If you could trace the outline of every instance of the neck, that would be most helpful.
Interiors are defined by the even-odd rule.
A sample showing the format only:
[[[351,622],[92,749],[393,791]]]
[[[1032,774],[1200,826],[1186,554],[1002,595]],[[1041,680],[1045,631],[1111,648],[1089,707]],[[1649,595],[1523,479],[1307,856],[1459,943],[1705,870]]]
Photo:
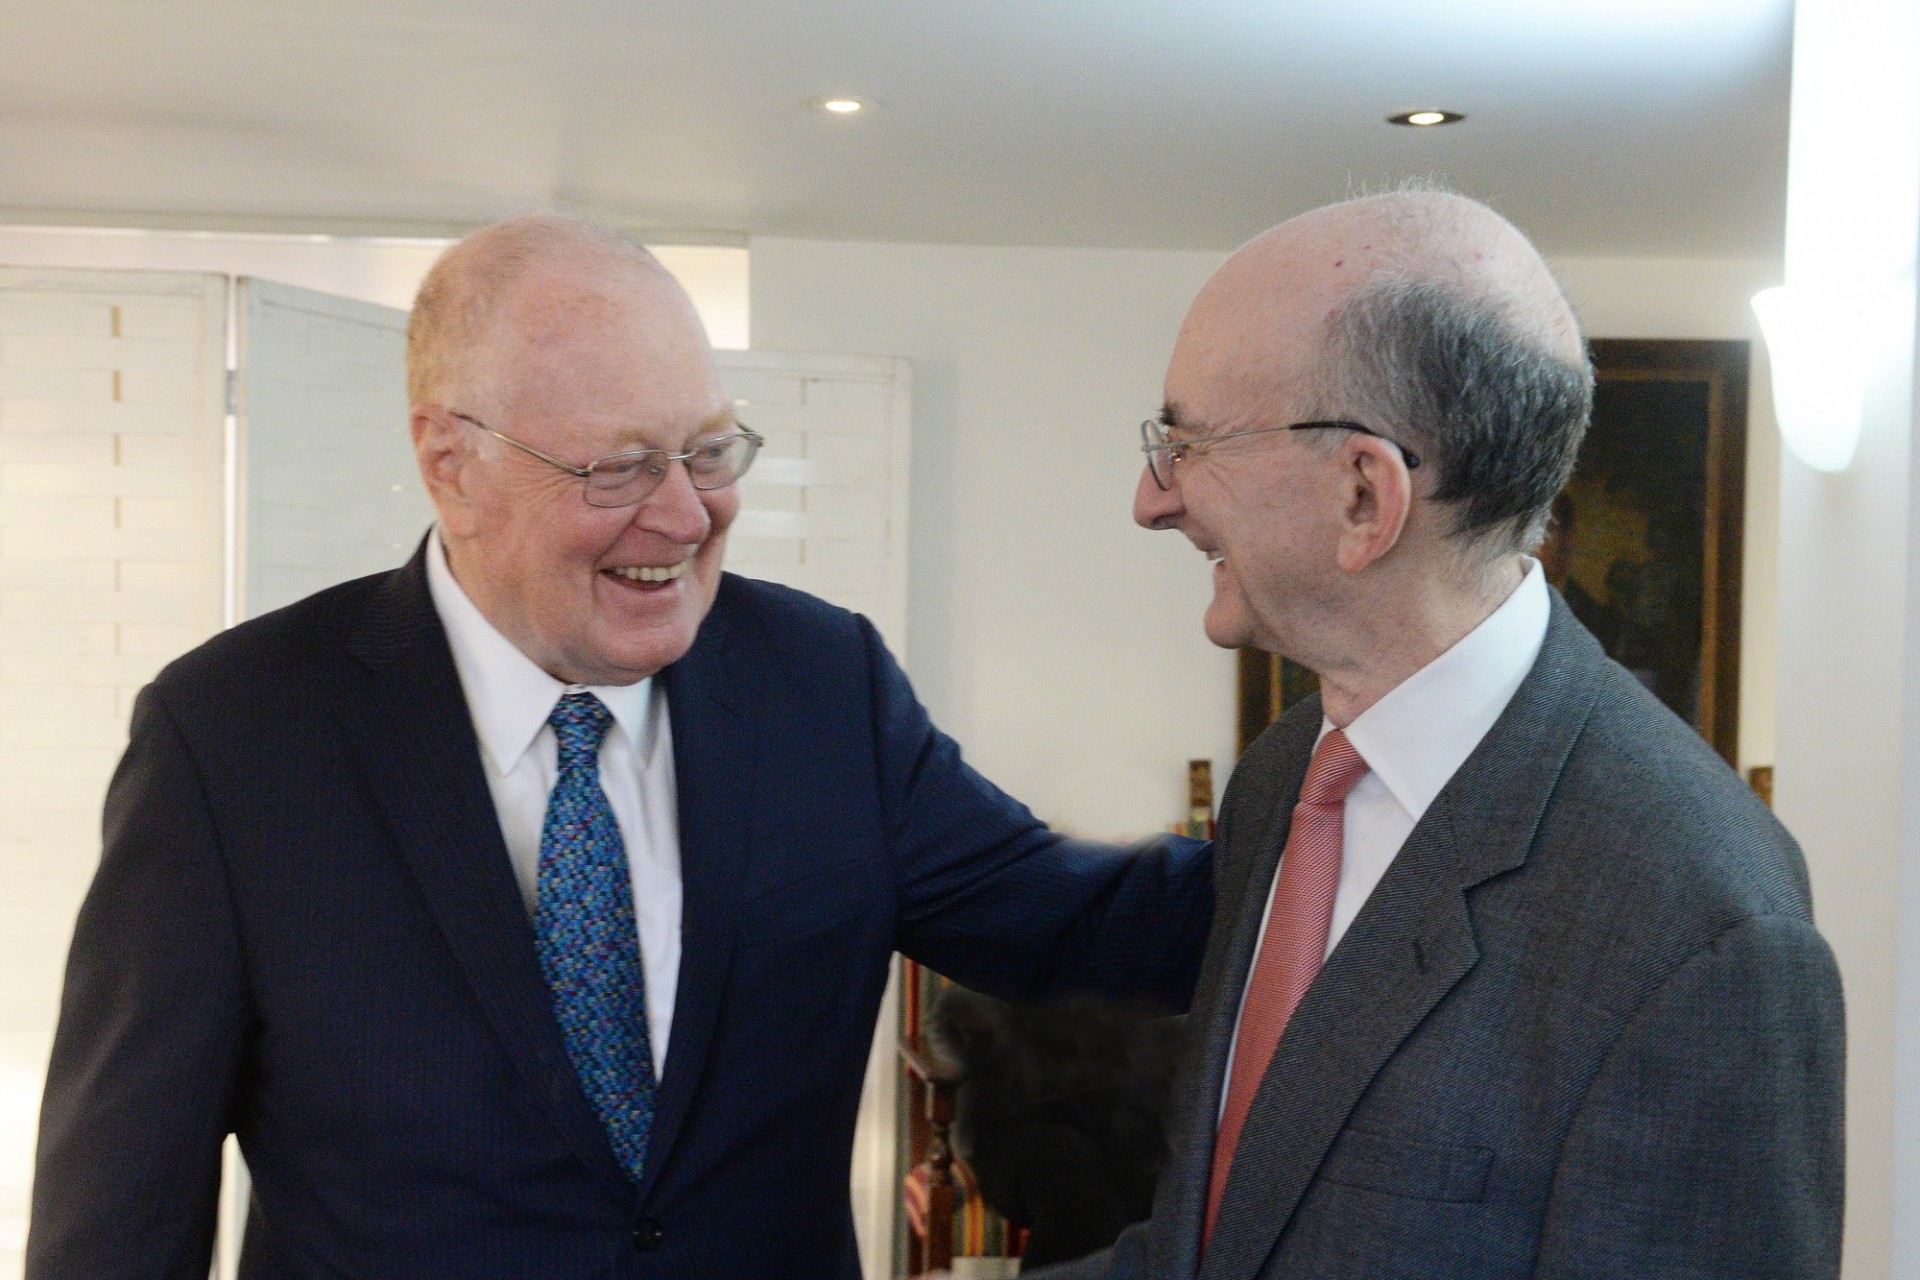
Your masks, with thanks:
[[[1320,677],[1324,713],[1335,726],[1343,729],[1404,681],[1434,661],[1480,625],[1504,603],[1525,577],[1526,560],[1516,554],[1475,572],[1464,581],[1431,572],[1412,580],[1384,581],[1346,617],[1337,646],[1329,646],[1329,655],[1307,663]]]

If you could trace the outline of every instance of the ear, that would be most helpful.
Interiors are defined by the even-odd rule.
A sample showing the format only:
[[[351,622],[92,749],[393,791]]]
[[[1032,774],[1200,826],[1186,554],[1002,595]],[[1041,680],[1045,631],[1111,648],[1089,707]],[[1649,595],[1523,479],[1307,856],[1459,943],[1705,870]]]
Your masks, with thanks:
[[[468,428],[444,409],[434,405],[414,405],[410,414],[410,431],[422,480],[441,523],[451,535],[466,533],[474,514],[472,452],[462,435]]]
[[[1357,573],[1384,557],[1401,539],[1413,504],[1413,481],[1402,454],[1395,446],[1376,437],[1355,433],[1342,445],[1341,525],[1335,561],[1344,572]]]

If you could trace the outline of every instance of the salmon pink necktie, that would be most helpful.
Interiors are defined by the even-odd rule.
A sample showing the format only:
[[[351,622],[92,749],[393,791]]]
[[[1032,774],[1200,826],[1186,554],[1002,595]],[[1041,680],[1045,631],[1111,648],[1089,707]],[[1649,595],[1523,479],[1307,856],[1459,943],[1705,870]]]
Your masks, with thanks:
[[[1323,736],[1311,760],[1293,816],[1276,881],[1265,932],[1249,979],[1234,1047],[1233,1064],[1214,1152],[1202,1245],[1211,1238],[1237,1145],[1253,1100],[1289,1019],[1321,968],[1325,956],[1342,863],[1344,801],[1368,767],[1342,732],[1335,730]]]

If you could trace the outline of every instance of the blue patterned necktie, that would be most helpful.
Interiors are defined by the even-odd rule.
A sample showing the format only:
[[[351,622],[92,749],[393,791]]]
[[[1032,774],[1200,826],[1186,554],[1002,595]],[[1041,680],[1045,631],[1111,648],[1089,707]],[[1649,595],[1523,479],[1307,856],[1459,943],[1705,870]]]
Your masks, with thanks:
[[[558,778],[550,796],[541,835],[535,918],[538,952],[570,1059],[589,1099],[608,1132],[617,1158],[634,1182],[641,1178],[654,1116],[656,1087],[648,1029],[644,974],[633,907],[633,889],[621,834],[598,776],[598,752],[613,716],[593,694],[578,692],[562,697],[547,720],[558,740]]]

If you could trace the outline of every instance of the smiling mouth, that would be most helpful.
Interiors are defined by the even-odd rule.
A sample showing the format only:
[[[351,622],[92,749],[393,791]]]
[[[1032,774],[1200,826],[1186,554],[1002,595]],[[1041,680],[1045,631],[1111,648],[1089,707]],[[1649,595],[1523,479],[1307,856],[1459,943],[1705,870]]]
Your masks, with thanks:
[[[683,576],[691,564],[691,557],[671,566],[623,566],[604,570],[610,574],[633,582],[657,584],[669,583]]]

